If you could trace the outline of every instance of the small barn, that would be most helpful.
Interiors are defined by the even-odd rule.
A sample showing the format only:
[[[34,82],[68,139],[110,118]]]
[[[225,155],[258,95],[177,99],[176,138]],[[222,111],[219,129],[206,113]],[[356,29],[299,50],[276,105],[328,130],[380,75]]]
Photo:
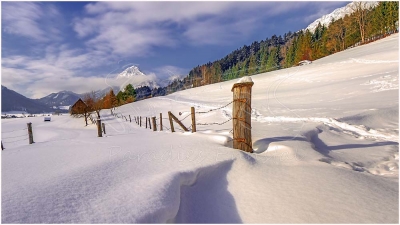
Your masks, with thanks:
[[[72,115],[76,114],[80,114],[86,111],[87,111],[88,106],[86,104],[80,97],[70,108],[70,114]]]

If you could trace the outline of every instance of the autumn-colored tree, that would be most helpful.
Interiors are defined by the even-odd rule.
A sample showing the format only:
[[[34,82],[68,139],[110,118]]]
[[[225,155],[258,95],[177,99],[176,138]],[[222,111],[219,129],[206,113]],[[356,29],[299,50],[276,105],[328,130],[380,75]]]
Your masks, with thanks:
[[[93,91],[85,95],[83,100],[89,108],[92,111],[96,112],[98,119],[100,119],[100,112],[103,108],[103,99],[96,96],[95,92]]]
[[[117,107],[118,102],[116,97],[113,91],[113,89],[111,89],[106,95],[103,99],[103,108],[106,109],[111,109],[115,107],[116,105]]]

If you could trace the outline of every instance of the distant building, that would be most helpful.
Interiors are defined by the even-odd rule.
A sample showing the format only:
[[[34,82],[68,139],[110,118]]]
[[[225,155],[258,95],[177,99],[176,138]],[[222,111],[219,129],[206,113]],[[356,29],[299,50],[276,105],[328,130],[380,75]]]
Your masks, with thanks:
[[[70,107],[70,111],[69,109],[71,115],[76,114],[80,114],[84,111],[86,111],[88,107],[85,102],[81,99],[80,98]]]

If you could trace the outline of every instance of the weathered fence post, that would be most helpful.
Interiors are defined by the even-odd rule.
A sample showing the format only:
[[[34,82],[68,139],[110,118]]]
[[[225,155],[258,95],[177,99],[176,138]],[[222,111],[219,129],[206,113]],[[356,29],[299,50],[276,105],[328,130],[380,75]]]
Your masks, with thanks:
[[[129,118],[130,122],[132,122],[131,117],[129,114]]]
[[[3,144],[1,140],[1,149],[4,150]]]
[[[105,125],[105,123],[102,123],[102,126],[104,134],[106,134]]]
[[[148,119],[149,129],[152,129],[150,120],[150,116]]]
[[[160,113],[160,131],[163,131],[162,118],[162,113]]]
[[[152,117],[153,131],[157,131],[156,121],[156,117]]]
[[[33,144],[34,142],[33,138],[32,123],[30,122],[31,123],[27,123],[28,131],[29,140],[29,144]]]
[[[195,108],[193,107],[191,107],[191,112],[192,126],[192,133],[196,132],[196,128],[195,117]]]
[[[178,118],[171,113],[169,113],[171,118],[175,120],[176,124],[177,122],[179,126],[180,125],[184,131],[189,131]]]
[[[140,115],[140,121],[139,119],[140,123],[139,121],[140,124],[140,128],[142,125],[142,120]]]
[[[101,123],[101,119],[97,119],[97,125],[98,133],[98,137],[102,137],[102,132]]]
[[[147,117],[145,118],[146,124],[145,128],[147,129],[148,128],[147,123],[148,122]]]
[[[170,122],[171,132],[175,132],[173,124],[172,118],[171,114],[172,115],[170,111],[168,111],[169,120]]]
[[[233,106],[232,110],[233,114],[233,148],[242,150],[248,152],[252,153],[253,151],[252,147],[251,124],[251,93],[252,87],[254,83],[250,77],[246,76],[246,77],[241,78],[238,82],[234,84],[231,91],[233,92]]]

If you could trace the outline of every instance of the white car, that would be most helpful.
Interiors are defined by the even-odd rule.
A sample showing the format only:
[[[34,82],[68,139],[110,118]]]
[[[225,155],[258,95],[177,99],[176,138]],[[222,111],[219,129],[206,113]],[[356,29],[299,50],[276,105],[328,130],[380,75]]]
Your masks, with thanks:
[[[51,121],[51,117],[44,117],[44,120],[45,122],[48,121],[50,122]]]

